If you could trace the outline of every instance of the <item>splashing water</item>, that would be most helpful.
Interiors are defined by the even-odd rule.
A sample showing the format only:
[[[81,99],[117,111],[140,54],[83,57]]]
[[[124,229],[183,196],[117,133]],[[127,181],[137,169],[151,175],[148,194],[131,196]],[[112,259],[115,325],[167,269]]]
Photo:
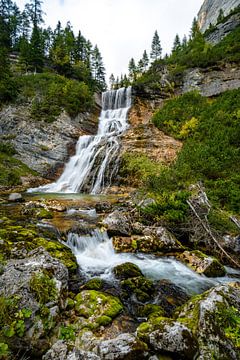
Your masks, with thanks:
[[[131,106],[131,87],[123,88],[117,90],[107,91],[102,94],[102,110],[99,121],[98,132],[96,136],[85,135],[80,137],[76,146],[76,154],[70,158],[69,162],[66,164],[64,172],[56,182],[28,190],[30,192],[72,193],[87,192],[93,194],[101,193],[104,187],[111,184],[112,177],[116,174],[118,167],[118,161],[120,146],[120,136],[128,129],[127,116],[128,112]]]
[[[78,264],[87,277],[97,276],[107,280],[112,280],[113,277],[112,270],[115,266],[127,262],[135,263],[141,270],[146,277],[155,280],[168,279],[173,283],[183,288],[190,294],[200,293],[217,284],[234,280],[227,277],[219,278],[208,278],[203,275],[199,275],[180,262],[172,258],[157,257],[153,255],[125,253],[115,253],[111,240],[105,232],[96,229],[86,235],[80,236],[75,233],[69,233],[67,243],[76,257]]]

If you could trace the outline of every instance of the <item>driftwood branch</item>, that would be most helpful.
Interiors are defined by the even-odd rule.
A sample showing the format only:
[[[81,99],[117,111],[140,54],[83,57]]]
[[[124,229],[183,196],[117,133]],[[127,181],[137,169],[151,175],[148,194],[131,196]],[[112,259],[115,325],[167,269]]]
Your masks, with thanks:
[[[236,218],[234,216],[230,216],[230,220],[240,229],[240,221]]]
[[[187,202],[190,208],[193,212],[204,229],[214,242],[216,245],[221,251],[231,262],[233,264],[237,267],[240,268],[240,264],[233,259],[224,249],[213,234],[207,222],[205,223],[201,218],[197,212],[194,206],[191,201],[192,200],[187,200]]]

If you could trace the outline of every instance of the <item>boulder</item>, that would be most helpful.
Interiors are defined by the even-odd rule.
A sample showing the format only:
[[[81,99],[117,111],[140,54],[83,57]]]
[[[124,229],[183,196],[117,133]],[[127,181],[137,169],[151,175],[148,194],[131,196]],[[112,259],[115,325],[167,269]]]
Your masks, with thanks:
[[[56,322],[58,318],[60,309],[65,309],[64,293],[67,289],[68,277],[68,271],[66,267],[57,260],[51,257],[44,249],[40,247],[29,253],[27,258],[16,260],[11,260],[7,262],[0,277],[0,292],[1,306],[4,310],[5,314],[1,320],[0,329],[0,334],[5,340],[11,349],[21,351],[30,351],[31,354],[42,353],[49,347],[49,338],[48,334],[51,329],[56,326]]]
[[[240,307],[240,283],[230,283],[225,285],[221,285],[209,290],[201,295],[196,296],[187,303],[177,315],[180,322],[190,328],[198,342],[199,352],[198,360],[211,359],[211,358],[220,359],[239,359],[239,341]]]
[[[208,277],[220,277],[225,275],[226,271],[224,267],[216,258],[209,256],[206,255],[201,252],[196,250],[197,251],[186,251],[178,255],[179,260],[180,260],[190,267],[193,270],[200,274],[203,274]]]
[[[178,240],[168,230],[163,227],[144,227],[142,230],[143,235],[121,236],[113,236],[113,243],[114,249],[118,252],[137,252],[150,253],[159,252],[164,253],[182,251],[185,249]]]
[[[144,275],[142,273],[138,266],[129,262],[127,262],[116,266],[113,270],[113,272],[116,278],[122,280],[135,277],[142,276]]]
[[[54,344],[51,348],[42,358],[42,360],[100,360],[100,357],[95,354],[91,352],[81,350],[74,348],[73,350],[69,350],[69,347],[67,343],[62,340],[60,340],[55,343]]]
[[[21,194],[19,193],[11,193],[9,196],[8,200],[11,202],[23,202],[24,200]]]
[[[118,360],[122,359],[127,360],[139,359],[140,360],[148,358],[147,346],[144,342],[140,341],[135,335],[127,333],[120,335],[114,339],[107,340],[99,342],[98,350],[97,352],[101,359],[110,360]]]
[[[218,286],[192,298],[182,307],[173,314],[173,319],[162,317],[150,317],[148,321],[143,323],[138,327],[137,332],[138,337],[149,345],[149,347],[159,354],[166,352],[175,359],[195,359],[202,360],[215,358],[216,359],[230,359],[239,360],[239,334],[240,312],[240,283],[231,283]]]
[[[103,220],[103,225],[107,226],[108,232],[110,236],[119,235],[130,235],[131,233],[131,222],[127,213],[122,212],[118,210],[116,210],[111,213]]]
[[[123,306],[120,300],[116,297],[99,291],[93,290],[84,290],[75,296],[75,311],[78,317],[78,324],[79,328],[83,328],[91,330],[96,330],[101,326],[105,326],[111,323],[114,318],[122,312]]]

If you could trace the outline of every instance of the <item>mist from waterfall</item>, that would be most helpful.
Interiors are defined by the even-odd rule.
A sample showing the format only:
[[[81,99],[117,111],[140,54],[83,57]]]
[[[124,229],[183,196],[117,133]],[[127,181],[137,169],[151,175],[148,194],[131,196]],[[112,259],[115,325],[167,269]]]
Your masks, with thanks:
[[[28,190],[30,192],[66,193],[75,193],[86,192],[92,194],[100,194],[106,186],[110,185],[113,177],[117,172],[118,168],[118,161],[121,142],[121,136],[128,128],[127,118],[128,112],[131,106],[131,87],[115,90],[107,91],[102,94],[102,109],[99,121],[98,131],[96,136],[86,135],[80,137],[77,143],[75,155],[71,157],[69,161],[66,165],[63,173],[56,182]]]

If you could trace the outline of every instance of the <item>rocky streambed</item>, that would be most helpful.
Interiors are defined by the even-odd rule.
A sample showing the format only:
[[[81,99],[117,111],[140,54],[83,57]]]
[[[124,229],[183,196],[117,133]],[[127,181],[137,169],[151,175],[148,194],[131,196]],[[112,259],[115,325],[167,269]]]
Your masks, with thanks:
[[[240,296],[239,271],[225,266],[212,256],[204,254],[175,236],[164,227],[142,224],[139,218],[139,209],[127,194],[104,196],[60,195],[47,194],[43,195],[22,194],[22,196],[2,196],[0,211],[1,218],[0,243],[0,356],[4,359],[21,359],[25,357],[31,359],[152,359],[239,359],[239,326]]]

